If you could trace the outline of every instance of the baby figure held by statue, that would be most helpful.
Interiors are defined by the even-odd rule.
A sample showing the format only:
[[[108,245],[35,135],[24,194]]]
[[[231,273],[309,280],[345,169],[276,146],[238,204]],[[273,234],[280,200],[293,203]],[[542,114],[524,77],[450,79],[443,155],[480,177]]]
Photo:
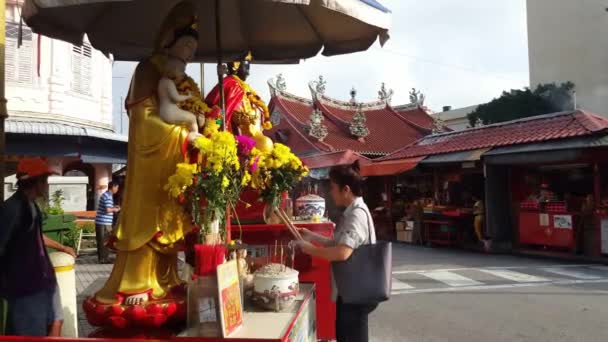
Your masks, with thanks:
[[[176,58],[169,58],[165,67],[165,73],[158,83],[159,114],[164,121],[175,124],[185,124],[189,130],[188,141],[192,141],[200,135],[198,128],[204,124],[204,115],[197,116],[194,112],[183,109],[185,103],[193,98],[193,93],[182,94],[178,91],[177,84],[186,81],[187,76],[185,73],[186,63]]]

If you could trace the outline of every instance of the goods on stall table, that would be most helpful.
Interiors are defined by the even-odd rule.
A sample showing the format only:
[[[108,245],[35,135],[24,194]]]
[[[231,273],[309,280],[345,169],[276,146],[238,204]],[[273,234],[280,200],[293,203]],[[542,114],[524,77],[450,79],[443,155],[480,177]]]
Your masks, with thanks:
[[[545,207],[545,208],[547,212],[562,213],[567,211],[567,207],[565,202],[548,202]]]
[[[404,230],[402,231],[397,231],[397,241],[411,243],[413,240],[413,231],[411,230]]]
[[[535,210],[538,210],[539,208],[539,202],[535,201],[525,201],[520,204],[521,209]]]

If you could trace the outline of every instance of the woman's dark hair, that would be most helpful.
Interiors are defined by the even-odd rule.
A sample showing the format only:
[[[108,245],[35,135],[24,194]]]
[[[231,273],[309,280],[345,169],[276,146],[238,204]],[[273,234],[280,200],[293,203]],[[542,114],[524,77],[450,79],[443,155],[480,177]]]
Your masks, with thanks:
[[[343,165],[335,166],[330,169],[329,175],[330,181],[336,184],[341,188],[347,186],[351,189],[352,193],[356,196],[363,196],[363,177],[359,173],[360,169],[359,160],[350,165]]]

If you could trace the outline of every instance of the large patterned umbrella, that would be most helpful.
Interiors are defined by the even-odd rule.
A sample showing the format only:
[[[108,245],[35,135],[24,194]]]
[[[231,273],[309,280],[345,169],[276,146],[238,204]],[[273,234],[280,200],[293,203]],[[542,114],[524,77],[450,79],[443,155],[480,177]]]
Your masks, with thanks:
[[[242,57],[250,50],[257,61],[291,61],[316,56],[322,49],[322,54],[327,56],[350,53],[368,49],[379,37],[382,44],[387,39],[390,20],[390,11],[375,0],[192,0],[197,9],[200,39],[195,61],[216,61],[220,50],[224,60],[232,60]],[[137,61],[150,55],[153,50],[156,35],[166,14],[182,0],[26,0],[23,10],[24,21],[37,33],[76,44],[81,44],[85,34],[95,48],[113,55],[116,60]]]
[[[390,21],[390,11],[375,0],[190,0],[196,5],[200,38],[195,60],[221,62],[241,58],[251,51],[256,61],[277,62],[294,61],[315,56],[321,51],[324,56],[343,54],[366,50],[377,40],[382,44],[387,40]],[[150,56],[154,49],[155,38],[167,13],[182,0],[25,0],[22,13],[27,24],[37,33],[78,45],[82,44],[85,34],[95,49],[114,55],[114,60],[137,61]],[[0,61],[0,156],[4,154],[5,148],[4,120],[6,116],[4,97],[3,61]],[[0,157],[0,199],[3,195],[5,160]],[[218,71],[218,82],[223,83],[223,76]],[[223,104],[223,87],[219,88]],[[4,0],[0,8],[4,13]],[[4,28],[4,20],[0,20],[0,25]]]

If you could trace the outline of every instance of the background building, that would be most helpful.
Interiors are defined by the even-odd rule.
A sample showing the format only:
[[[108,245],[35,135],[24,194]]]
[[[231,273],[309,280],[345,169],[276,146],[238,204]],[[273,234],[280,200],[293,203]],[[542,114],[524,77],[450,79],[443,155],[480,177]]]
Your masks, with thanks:
[[[608,115],[608,74],[606,70],[608,59],[608,21],[607,2],[600,0],[586,0],[582,1],[562,0],[527,0],[530,85],[533,88],[542,83],[546,83],[572,81],[576,85],[577,107],[597,113]]]
[[[449,106],[445,106],[442,112],[437,113],[433,114],[434,118],[439,121],[446,127],[452,130],[456,131],[465,129],[470,127],[470,123],[467,117],[467,115],[476,109],[479,105],[470,106],[461,108],[453,109]]]
[[[46,158],[54,170],[61,175],[88,177],[87,208],[93,210],[96,197],[104,191],[112,175],[112,164],[126,163],[126,137],[115,133],[112,115],[112,61],[86,42],[81,46],[77,46],[38,35],[19,20],[22,1],[8,0],[6,4],[6,97],[9,117],[6,122],[8,165],[8,174],[14,173],[18,160],[25,156],[38,156]],[[6,194],[14,190],[12,183],[7,183]]]

